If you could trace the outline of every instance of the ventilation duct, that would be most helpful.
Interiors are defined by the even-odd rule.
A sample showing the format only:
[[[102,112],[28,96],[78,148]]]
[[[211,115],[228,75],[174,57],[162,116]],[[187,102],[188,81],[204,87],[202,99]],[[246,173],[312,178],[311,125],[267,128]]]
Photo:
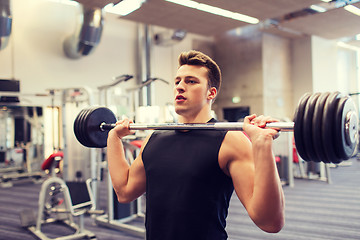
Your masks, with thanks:
[[[81,4],[81,10],[78,18],[79,22],[74,34],[65,39],[63,46],[66,56],[73,59],[76,59],[90,54],[96,47],[99,44],[103,28],[103,21],[104,23],[103,14],[103,9],[99,8],[89,8]]]
[[[0,0],[0,50],[4,49],[7,46],[10,35],[11,34],[12,18],[10,10],[10,0]]]
[[[172,32],[168,31],[160,33],[154,35],[154,41],[156,45],[167,46],[171,46],[182,41],[185,37],[187,32],[184,30],[177,29]]]

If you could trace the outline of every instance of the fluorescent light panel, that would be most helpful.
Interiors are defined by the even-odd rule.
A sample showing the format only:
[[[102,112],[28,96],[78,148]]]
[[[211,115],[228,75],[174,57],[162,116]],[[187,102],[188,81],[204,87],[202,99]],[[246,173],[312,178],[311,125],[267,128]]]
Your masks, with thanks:
[[[221,16],[229,18],[240,21],[246,22],[251,24],[255,24],[259,23],[259,19],[245,15],[227,10],[217,7],[212,6],[207,4],[199,3],[195,1],[189,0],[165,0],[165,1],[181,5],[187,7],[196,9],[202,11]]]
[[[356,15],[360,16],[360,9],[352,5],[347,5],[343,8],[346,10]]]
[[[187,7],[191,8],[195,8],[196,9],[198,7],[199,3],[191,0],[175,0],[171,1],[167,1],[170,2],[181,5]]]
[[[326,10],[326,9],[317,5],[311,5],[310,8],[311,9],[318,12],[325,12]]]
[[[105,6],[104,10],[107,12],[120,15],[123,16],[127,15],[136,10],[140,8],[142,4],[145,0],[124,0],[114,6],[112,3]]]

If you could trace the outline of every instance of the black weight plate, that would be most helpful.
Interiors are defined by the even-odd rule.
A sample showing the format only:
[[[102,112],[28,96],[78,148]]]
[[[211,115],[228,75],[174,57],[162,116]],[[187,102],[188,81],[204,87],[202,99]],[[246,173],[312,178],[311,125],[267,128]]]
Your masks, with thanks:
[[[81,130],[82,126],[82,120],[84,113],[85,115],[88,109],[87,108],[82,110],[81,110],[77,116],[74,122],[74,127],[73,125],[74,131],[74,133],[77,139],[82,145],[86,144],[85,140],[84,139],[83,134]]]
[[[86,146],[89,147],[93,147],[94,145],[90,136],[91,133],[90,132],[87,123],[89,121],[90,117],[89,118],[90,114],[98,107],[89,107],[84,115],[83,114],[82,121],[82,125],[81,127],[83,135],[84,140],[86,143],[85,147]]]
[[[87,147],[91,147],[91,143],[87,135],[87,129],[85,123],[86,120],[89,113],[95,107],[90,107],[83,109],[82,114],[81,114],[77,123],[78,132],[80,140],[78,139],[81,144]]]
[[[322,93],[319,97],[316,103],[314,111],[312,132],[313,144],[317,158],[316,160],[319,161],[328,162],[327,159],[326,155],[325,150],[323,147],[322,140],[322,123],[324,106],[327,99],[330,94],[330,93],[326,92],[328,93]]]
[[[341,106],[337,109],[336,116],[337,139],[336,143],[339,144],[338,148],[338,155],[340,152],[340,156],[341,160],[346,160],[352,157],[353,154],[357,146],[357,139],[349,143],[347,140],[346,126],[345,128],[347,115],[350,112],[354,112],[356,115],[356,107],[353,101],[350,97],[346,97],[342,99],[341,100],[340,104],[344,106],[343,107]],[[356,124],[355,129],[352,130],[356,133],[358,133],[358,124]]]
[[[327,150],[325,151],[327,159],[330,162],[336,163],[338,162],[338,158],[335,152],[336,145],[335,140],[336,125],[335,122],[335,112],[338,106],[339,101],[341,97],[341,95],[339,92],[335,92],[330,94],[326,102],[325,103],[322,122],[322,138],[323,148]]]
[[[315,106],[318,99],[321,94],[319,93],[313,93],[315,94],[311,95],[306,105],[303,117],[303,138],[304,142],[305,150],[310,161],[320,161],[317,157],[314,146],[313,141],[312,135],[313,131],[313,118]]]
[[[87,135],[88,130],[86,126],[86,122],[88,118],[89,113],[91,112],[94,107],[90,107],[88,108],[87,108],[83,115],[81,117],[79,122],[80,124],[80,131],[83,141],[83,145],[87,147],[91,147],[92,145],[92,144],[89,139],[88,134]]]
[[[113,112],[109,109],[105,107],[98,107],[92,111],[88,114],[86,124],[87,134],[89,138],[89,142],[91,142],[93,147],[101,148],[106,147],[107,143],[107,138],[109,130],[104,130],[103,132],[100,128],[101,123],[105,122],[106,123],[114,123],[117,121],[116,117]]]
[[[336,154],[339,159],[348,159],[347,146],[345,136],[345,119],[343,119],[344,108],[347,100],[350,97],[346,96],[342,97],[339,101],[338,107],[336,111],[335,120],[335,138],[336,146],[335,150]]]
[[[356,106],[354,101],[350,98],[349,98],[346,103],[344,108],[346,112],[347,113],[343,112],[345,117],[348,113],[352,113],[351,121],[347,123],[349,123],[349,130],[347,138],[348,141],[346,141],[349,147],[349,151],[348,158],[352,157],[356,150],[359,143],[359,132],[360,134],[359,127],[359,115],[357,111],[357,106]]]
[[[306,104],[311,95],[310,93],[305,93],[300,99],[294,115],[294,134],[296,149],[301,158],[305,160],[305,161],[309,161],[309,158],[306,152],[304,145],[304,141],[302,133],[303,131],[303,117]]]

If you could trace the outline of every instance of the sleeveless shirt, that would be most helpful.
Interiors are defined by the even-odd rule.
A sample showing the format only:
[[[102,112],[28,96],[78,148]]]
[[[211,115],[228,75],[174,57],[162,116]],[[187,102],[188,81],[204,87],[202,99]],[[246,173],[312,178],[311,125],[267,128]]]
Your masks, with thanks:
[[[152,134],[143,151],[142,158],[146,174],[146,218],[145,223],[147,240],[220,240],[227,239],[227,234],[225,230],[230,199],[234,189],[231,178],[226,175],[221,169],[218,162],[219,150],[227,131],[197,130],[184,131],[170,130],[165,131],[156,131]]]

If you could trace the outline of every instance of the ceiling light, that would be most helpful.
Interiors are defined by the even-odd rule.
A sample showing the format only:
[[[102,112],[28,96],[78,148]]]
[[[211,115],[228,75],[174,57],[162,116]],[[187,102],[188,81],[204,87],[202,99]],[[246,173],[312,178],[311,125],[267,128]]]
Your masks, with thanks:
[[[315,5],[311,5],[310,8],[311,9],[317,12],[324,12],[327,10],[325,8]]]
[[[226,17],[232,14],[232,12],[221,8],[216,7],[206,4],[199,4],[197,8],[199,10],[204,11],[209,13]]]
[[[166,0],[164,1],[170,2],[181,5],[187,7],[196,9],[202,11],[221,16],[229,18],[240,21],[246,22],[252,24],[256,24],[260,21],[256,18],[227,10],[217,7],[212,6],[207,4],[199,3],[195,1],[189,0]]]
[[[251,24],[255,24],[259,23],[259,20],[256,18],[255,18],[245,15],[238,13],[233,13],[231,17],[232,19],[241,21],[246,22]]]
[[[343,8],[346,10],[356,15],[360,16],[360,9],[352,5],[347,5]]]
[[[167,2],[170,2],[181,5],[187,7],[191,8],[195,8],[196,9],[198,7],[199,3],[195,1],[189,0],[170,0]]]
[[[320,1],[327,2],[331,2],[333,0],[322,0]]]
[[[124,0],[119,3],[115,5],[112,3],[105,6],[104,9],[107,12],[120,15],[123,16],[127,15],[136,10],[140,8],[143,2],[145,2],[145,0]]]

